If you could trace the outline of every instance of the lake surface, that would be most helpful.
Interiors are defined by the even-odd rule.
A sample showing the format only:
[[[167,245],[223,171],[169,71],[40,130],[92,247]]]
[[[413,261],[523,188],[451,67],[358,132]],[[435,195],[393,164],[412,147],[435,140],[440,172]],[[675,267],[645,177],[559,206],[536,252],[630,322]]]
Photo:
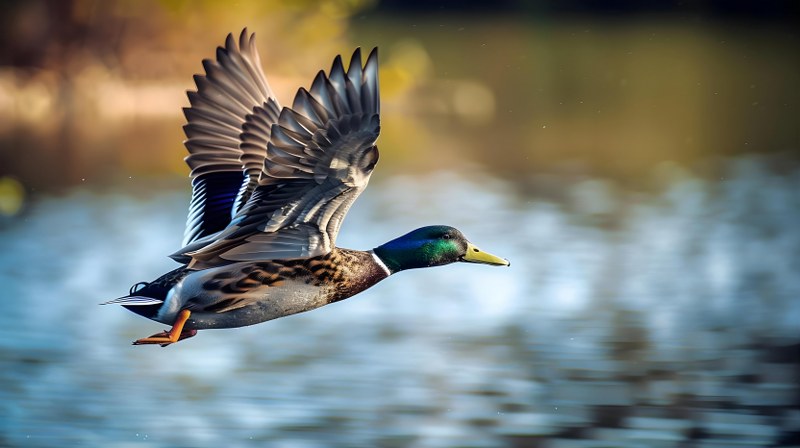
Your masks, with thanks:
[[[187,185],[168,181],[153,189],[151,180],[135,179],[106,190],[91,185],[33,197],[21,214],[3,221],[0,233],[0,279],[3,305],[0,327],[0,446],[204,447],[235,446],[595,447],[762,446],[797,444],[800,425],[798,356],[800,317],[800,170],[777,173],[768,157],[738,157],[724,163],[720,178],[700,180],[674,167],[664,166],[665,188],[649,193],[622,191],[604,180],[588,178],[561,183],[561,201],[550,201],[521,194],[516,187],[488,174],[437,171],[422,175],[378,177],[347,216],[338,244],[365,250],[421,225],[444,223],[458,227],[479,247],[512,260],[510,269],[461,264],[402,273],[353,298],[314,311],[243,329],[205,331],[168,348],[131,346],[129,342],[164,328],[118,307],[96,305],[125,293],[132,283],[151,280],[176,265],[165,257],[179,245],[188,201]]]

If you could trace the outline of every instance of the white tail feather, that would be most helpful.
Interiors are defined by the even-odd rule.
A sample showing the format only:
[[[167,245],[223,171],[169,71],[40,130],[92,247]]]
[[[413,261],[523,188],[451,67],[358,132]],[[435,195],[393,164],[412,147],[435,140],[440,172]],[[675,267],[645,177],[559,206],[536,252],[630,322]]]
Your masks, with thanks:
[[[100,304],[102,305],[115,304],[133,306],[138,306],[153,305],[162,304],[163,300],[148,297],[138,296],[125,296],[106,302]]]

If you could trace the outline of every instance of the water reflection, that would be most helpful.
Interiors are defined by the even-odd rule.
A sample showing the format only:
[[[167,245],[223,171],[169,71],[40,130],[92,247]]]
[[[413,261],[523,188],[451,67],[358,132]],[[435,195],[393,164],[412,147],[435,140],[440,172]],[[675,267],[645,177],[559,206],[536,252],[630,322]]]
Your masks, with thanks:
[[[339,238],[343,247],[369,248],[421,224],[442,222],[458,226],[477,244],[514,261],[510,270],[464,265],[403,273],[354,298],[319,310],[244,329],[208,331],[167,349],[129,346],[130,340],[160,330],[160,326],[120,309],[95,305],[126,290],[130,284],[156,276],[173,265],[166,257],[180,241],[187,195],[183,185],[143,193],[144,181],[104,193],[79,188],[59,197],[42,197],[0,233],[0,270],[4,307],[0,324],[0,444],[12,446],[102,446],[132,444],[144,446],[344,446],[728,446],[733,442],[765,447],[795,441],[800,428],[798,404],[798,294],[800,171],[777,177],[760,158],[739,158],[726,164],[724,180],[702,180],[672,169],[670,185],[657,195],[620,192],[599,179],[565,186],[565,202],[531,201],[514,193],[513,186],[492,177],[446,173],[378,179],[354,207]]]

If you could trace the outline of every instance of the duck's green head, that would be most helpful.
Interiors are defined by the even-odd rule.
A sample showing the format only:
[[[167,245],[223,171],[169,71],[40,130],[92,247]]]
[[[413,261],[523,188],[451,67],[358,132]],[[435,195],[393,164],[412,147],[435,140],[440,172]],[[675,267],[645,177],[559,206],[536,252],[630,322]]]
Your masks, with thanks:
[[[393,273],[408,269],[438,266],[458,262],[465,262],[478,263],[501,266],[510,266],[509,261],[480,250],[466,239],[460,231],[452,227],[439,225],[419,228],[409,233],[375,248],[374,252],[389,269]]]

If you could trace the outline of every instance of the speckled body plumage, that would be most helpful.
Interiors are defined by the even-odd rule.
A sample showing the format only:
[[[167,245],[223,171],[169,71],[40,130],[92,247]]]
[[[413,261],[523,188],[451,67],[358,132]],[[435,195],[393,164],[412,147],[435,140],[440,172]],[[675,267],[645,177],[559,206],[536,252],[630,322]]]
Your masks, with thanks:
[[[192,316],[187,322],[184,328],[193,329],[231,328],[251,325],[313,309],[348,298],[374,285],[390,275],[376,260],[371,252],[337,248],[330,253],[308,259],[275,260],[253,263],[236,263],[217,268],[193,270],[182,267],[168,273],[139,290],[137,294],[150,296],[163,295],[164,304],[144,310],[143,307],[127,307],[132,310],[152,319],[170,325],[180,309],[192,310]]]

